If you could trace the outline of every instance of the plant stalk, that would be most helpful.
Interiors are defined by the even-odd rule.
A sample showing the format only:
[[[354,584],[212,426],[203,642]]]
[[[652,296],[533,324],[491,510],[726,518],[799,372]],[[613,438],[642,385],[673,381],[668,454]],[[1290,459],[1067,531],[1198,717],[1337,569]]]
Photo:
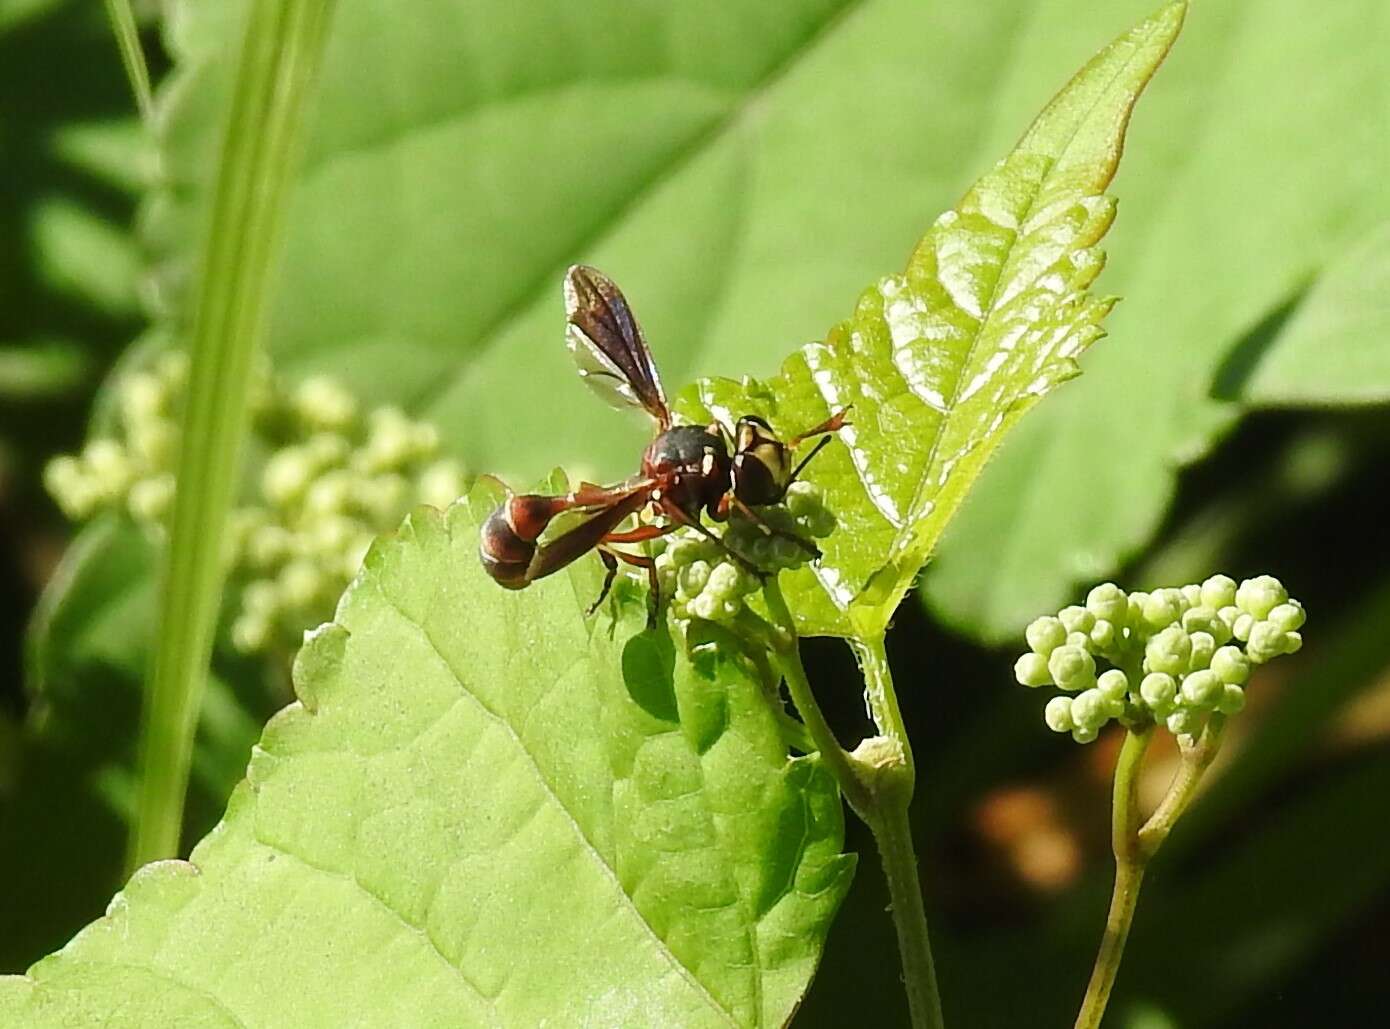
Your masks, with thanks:
[[[1151,726],[1142,732],[1127,731],[1114,774],[1112,808],[1112,844],[1116,865],[1112,896],[1104,933],[1082,1006],[1075,1023],[1076,1029],[1096,1029],[1101,1023],[1120,965],[1134,915],[1148,857],[1139,846],[1140,817],[1138,807],[1139,772],[1154,730]]]
[[[1198,741],[1182,747],[1181,766],[1160,803],[1147,822],[1141,822],[1137,799],[1139,773],[1154,727],[1127,733],[1115,770],[1112,810],[1112,845],[1116,863],[1115,879],[1106,927],[1083,1002],[1074,1029],[1097,1029],[1101,1024],[1123,956],[1147,865],[1196,796],[1200,782],[1219,750],[1225,718],[1215,713]]]
[[[894,805],[878,812],[869,824],[874,836],[889,889],[892,916],[896,929],[912,1026],[916,1029],[943,1029],[944,1022],[916,859],[907,807]]]
[[[896,930],[913,1029],[943,1029],[944,1024],[909,817],[915,774],[910,745],[896,697],[882,637],[851,641],[862,671],[869,708],[881,735],[865,742],[852,754],[845,751],[832,732],[813,694],[800,657],[794,621],[774,577],[763,589],[773,621],[784,631],[774,649],[790,693],[812,739],[850,805],[874,835],[890,893],[892,915]]]
[[[227,123],[191,322],[189,391],[182,429],[167,561],[162,578],[157,633],[143,717],[136,822],[128,856],[129,869],[177,854],[192,750],[221,600],[225,525],[240,470],[240,456],[249,421],[248,398],[253,360],[264,334],[272,274],[299,147],[304,111],[320,61],[333,0],[253,0],[248,14],[236,86]]]

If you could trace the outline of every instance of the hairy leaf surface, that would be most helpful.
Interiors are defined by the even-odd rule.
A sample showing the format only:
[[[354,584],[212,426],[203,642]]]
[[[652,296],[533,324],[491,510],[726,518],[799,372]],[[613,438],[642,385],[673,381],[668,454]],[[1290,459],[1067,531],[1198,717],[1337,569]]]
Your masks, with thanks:
[[[633,595],[615,605],[620,621],[581,615],[598,586],[597,561],[589,560],[520,594],[506,594],[485,576],[477,560],[478,518],[462,503],[443,516],[425,509],[373,551],[333,623],[314,633],[296,664],[297,703],[271,721],[223,822],[185,862],[157,862],[138,873],[107,914],[57,954],[0,986],[0,1023],[34,1025],[283,1025],[520,1025],[546,1020],[595,1025],[781,1025],[808,985],[830,920],[849,882],[853,860],[841,854],[842,818],[835,784],[814,757],[788,758],[764,685],[724,642],[702,642],[687,661],[665,637],[641,631],[645,605]]]

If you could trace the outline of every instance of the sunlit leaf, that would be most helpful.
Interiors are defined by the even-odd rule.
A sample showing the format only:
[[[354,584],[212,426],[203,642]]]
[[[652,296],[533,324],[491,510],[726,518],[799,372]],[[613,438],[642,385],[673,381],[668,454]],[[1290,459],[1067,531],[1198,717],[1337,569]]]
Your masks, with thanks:
[[[1236,388],[1238,397],[1258,406],[1330,406],[1384,404],[1390,397],[1390,223],[1381,223],[1333,262],[1261,353],[1254,356],[1255,365]]]
[[[507,1024],[781,1025],[803,995],[853,864],[840,853],[842,826],[838,792],[815,757],[788,758],[763,682],[718,640],[698,644],[689,660],[664,636],[642,631],[644,604],[629,594],[617,624],[582,617],[602,570],[593,558],[520,594],[507,594],[486,577],[477,560],[478,518],[460,504],[446,518],[426,509],[409,520],[395,541],[378,544],[331,626],[318,630],[298,659],[295,682],[302,700],[271,722],[222,824],[183,862],[148,865],[115,901],[110,914],[29,974],[0,984],[0,1022],[39,1026],[84,1024],[99,1011],[109,1024],[452,1025]]]
[[[853,425],[840,434],[846,447],[834,447],[813,465],[807,477],[821,485],[841,522],[816,570],[800,572],[802,595],[828,598],[799,609],[804,631],[831,634],[880,634],[985,462],[1011,426],[1038,398],[1078,372],[1076,357],[1101,335],[1099,325],[1112,303],[1087,292],[1105,260],[1096,246],[1114,218],[1114,202],[1103,194],[1116,169],[1131,109],[1178,33],[1186,4],[1172,4],[1113,43],[1067,85],[1008,156],[974,186],[954,210],[941,217],[918,245],[904,274],[887,277],[863,294],[852,318],[834,328],[824,344],[809,344],[787,361],[778,377],[763,382],[718,380],[701,383],[687,413],[728,422],[755,411],[788,436],[850,406]]]
[[[931,610],[954,626],[995,640],[1017,636],[1028,618],[1073,601],[1077,588],[1110,575],[1157,531],[1173,494],[1178,466],[1202,457],[1241,409],[1213,396],[1215,382],[1245,335],[1262,333],[1270,320],[1373,225],[1390,216],[1390,141],[1385,132],[1385,67],[1381,56],[1390,46],[1390,26],[1381,0],[1353,0],[1311,9],[1299,0],[1233,0],[1195,5],[1184,38],[1138,118],[1118,186],[1124,214],[1108,243],[1111,259],[1105,287],[1125,298],[1107,324],[1113,338],[1087,360],[1087,374],[1032,416],[981,477],[923,580]],[[1041,35],[1024,40],[1019,58],[1026,68],[1059,40]],[[1317,75],[1290,74],[1290,69],[1315,69]]]

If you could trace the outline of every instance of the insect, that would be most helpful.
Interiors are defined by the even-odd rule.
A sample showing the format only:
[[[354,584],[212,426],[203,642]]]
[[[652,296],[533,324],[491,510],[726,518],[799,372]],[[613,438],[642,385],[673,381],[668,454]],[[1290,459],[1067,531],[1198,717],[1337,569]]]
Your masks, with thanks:
[[[651,583],[651,612],[654,619],[659,595],[653,558],[621,549],[621,545],[642,543],[686,525],[706,536],[753,574],[761,574],[751,562],[731,549],[701,521],[702,513],[721,523],[734,508],[772,534],[791,537],[816,558],[820,553],[813,543],[770,526],[753,509],[779,502],[806,465],[846,422],[846,409],[788,441],[780,440],[766,421],[750,414],[739,419],[730,438],[722,425],[675,425],[656,367],[641,329],[617,285],[595,269],[577,265],[567,271],[564,287],[567,316],[566,341],[585,381],[614,405],[641,407],[652,419],[658,432],[643,454],[639,474],[613,486],[582,483],[568,495],[509,494],[481,526],[480,558],[484,568],[502,587],[518,589],[562,569],[591,549],[598,552],[607,570],[603,586],[589,613],[593,613],[610,590],[620,562],[646,569]],[[800,443],[815,436],[822,437],[810,454],[793,467],[793,452]],[[649,507],[655,520],[622,531],[620,524]],[[576,518],[542,541],[541,536],[560,516],[573,512]]]

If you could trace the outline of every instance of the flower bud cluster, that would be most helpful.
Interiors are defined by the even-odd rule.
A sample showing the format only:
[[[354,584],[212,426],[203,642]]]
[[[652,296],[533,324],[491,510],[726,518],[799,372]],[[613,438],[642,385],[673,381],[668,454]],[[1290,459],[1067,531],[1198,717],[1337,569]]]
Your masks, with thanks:
[[[670,610],[679,621],[696,618],[719,623],[732,623],[741,615],[748,597],[762,588],[760,578],[728,554],[730,548],[766,575],[806,565],[815,555],[799,542],[828,537],[835,528],[835,517],[825,505],[822,491],[808,482],[793,482],[781,503],[756,509],[765,526],[733,510],[722,538],[724,547],[693,529],[680,529],[659,542],[655,561],[662,595],[670,600]]]
[[[297,645],[300,633],[331,616],[333,605],[354,574],[373,537],[394,528],[410,508],[420,502],[445,507],[462,493],[466,484],[459,464],[441,457],[437,430],[389,406],[363,412],[357,397],[332,379],[317,376],[285,388],[263,371],[252,386],[254,451],[269,452],[250,497],[231,513],[228,537],[229,580],[240,601],[229,632],[234,647],[248,654]],[[117,384],[118,412],[113,433],[91,441],[80,455],[59,457],[46,468],[45,483],[63,511],[76,521],[121,508],[152,533],[161,533],[171,510],[174,491],[175,445],[187,374],[187,355],[171,351],[159,357],[149,369],[127,375]]]
[[[1071,606],[1030,623],[1025,633],[1030,650],[1015,663],[1015,676],[1021,684],[1032,687],[1055,685],[1068,693],[1049,700],[1043,715],[1048,726],[1083,743],[1092,741],[1106,724],[1115,719],[1130,727],[1161,721],[1174,735],[1191,737],[1199,734],[1212,714],[1233,715],[1245,705],[1244,688],[1253,667],[1301,648],[1304,610],[1275,577],[1262,576],[1237,583],[1219,574],[1200,584],[1127,594],[1112,583],[1101,584],[1089,592],[1084,606]],[[1112,667],[1099,670],[1098,659]]]

